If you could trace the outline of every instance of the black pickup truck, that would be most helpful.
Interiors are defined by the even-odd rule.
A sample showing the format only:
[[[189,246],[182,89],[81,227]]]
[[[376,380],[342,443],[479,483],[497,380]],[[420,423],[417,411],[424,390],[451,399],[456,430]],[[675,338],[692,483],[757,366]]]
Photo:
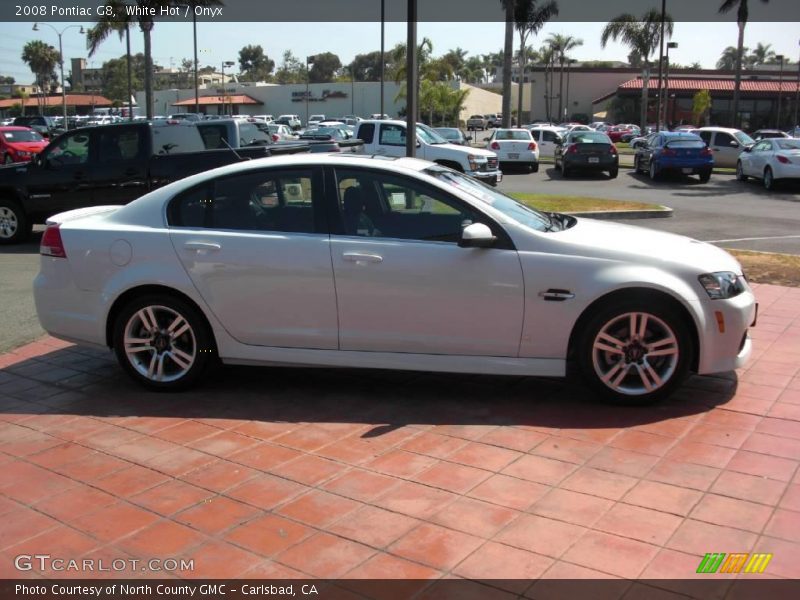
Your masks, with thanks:
[[[156,123],[134,122],[83,128],[67,132],[54,139],[32,162],[0,166],[0,244],[19,243],[29,237],[34,223],[42,223],[49,217],[63,211],[95,205],[125,204],[163,185],[197,173],[235,162],[286,153],[307,152],[308,148],[270,148],[259,146],[237,149],[207,150],[195,125],[189,122]]]

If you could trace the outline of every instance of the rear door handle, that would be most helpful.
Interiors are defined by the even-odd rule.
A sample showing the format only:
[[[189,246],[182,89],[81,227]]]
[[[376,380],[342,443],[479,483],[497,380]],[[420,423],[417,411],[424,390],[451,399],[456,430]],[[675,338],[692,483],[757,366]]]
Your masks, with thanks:
[[[221,249],[221,245],[219,243],[209,242],[195,241],[191,241],[184,244],[184,248],[191,251],[218,251]]]
[[[370,254],[350,252],[347,252],[342,255],[344,260],[347,261],[359,263],[365,263],[369,262],[378,263],[382,262],[383,260],[382,256],[374,254]]]

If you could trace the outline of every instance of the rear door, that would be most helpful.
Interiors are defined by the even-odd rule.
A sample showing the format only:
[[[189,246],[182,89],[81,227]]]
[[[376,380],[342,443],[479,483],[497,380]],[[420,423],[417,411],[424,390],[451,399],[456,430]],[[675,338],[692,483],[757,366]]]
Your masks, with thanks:
[[[125,204],[148,192],[148,145],[146,137],[149,133],[148,129],[137,125],[129,126],[98,127],[93,131],[94,141],[98,149],[96,161],[92,161],[90,173],[90,183],[93,195],[91,203],[97,205],[112,204]]]
[[[221,178],[183,193],[171,202],[168,214],[171,238],[176,252],[198,291],[229,334],[241,343],[261,346],[324,349],[336,349],[338,345],[338,328],[329,235],[323,205],[322,171],[317,167],[298,166],[251,171]]]
[[[539,144],[540,156],[553,156],[555,151],[556,143],[558,139],[558,135],[554,132],[550,130],[539,130],[539,136],[536,141]]]

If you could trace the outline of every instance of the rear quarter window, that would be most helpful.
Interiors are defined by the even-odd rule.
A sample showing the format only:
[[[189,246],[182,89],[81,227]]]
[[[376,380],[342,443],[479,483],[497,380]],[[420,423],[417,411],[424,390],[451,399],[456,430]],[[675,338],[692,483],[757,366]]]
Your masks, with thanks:
[[[166,125],[160,126],[152,127],[153,141],[153,150],[154,154],[170,154],[202,151],[206,149],[204,142],[196,126],[190,125]]]

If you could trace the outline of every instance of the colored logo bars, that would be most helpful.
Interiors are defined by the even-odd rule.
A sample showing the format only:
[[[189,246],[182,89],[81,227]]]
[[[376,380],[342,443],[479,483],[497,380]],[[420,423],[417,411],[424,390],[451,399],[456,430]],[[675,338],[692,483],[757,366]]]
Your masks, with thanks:
[[[755,553],[751,554],[745,553],[707,553],[701,561],[697,569],[697,573],[711,574],[718,573],[763,573],[773,556],[771,553]]]

